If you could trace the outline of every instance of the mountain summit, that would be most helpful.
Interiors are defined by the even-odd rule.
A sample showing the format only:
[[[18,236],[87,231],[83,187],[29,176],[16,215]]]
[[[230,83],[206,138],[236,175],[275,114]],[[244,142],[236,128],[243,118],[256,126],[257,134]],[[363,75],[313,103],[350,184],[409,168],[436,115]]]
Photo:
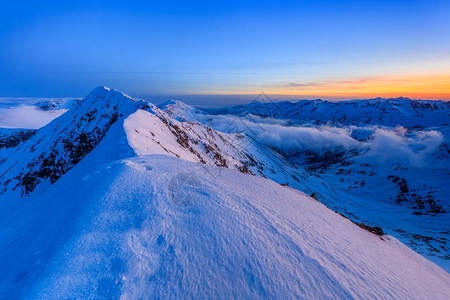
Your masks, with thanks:
[[[44,182],[53,183],[80,161],[100,142],[114,123],[121,118],[127,117],[131,113],[140,108],[148,108],[144,102],[137,102],[123,93],[104,87],[98,87],[68,112],[37,131],[33,136],[15,148],[5,149],[1,155],[3,162],[0,167],[0,179],[2,183],[2,193],[11,191],[19,193],[23,196],[27,195],[34,190],[39,183]]]

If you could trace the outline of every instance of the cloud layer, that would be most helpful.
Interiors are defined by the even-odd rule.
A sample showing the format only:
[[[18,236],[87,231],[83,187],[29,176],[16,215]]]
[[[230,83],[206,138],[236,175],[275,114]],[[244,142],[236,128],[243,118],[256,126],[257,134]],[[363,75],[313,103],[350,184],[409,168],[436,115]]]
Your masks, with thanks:
[[[303,150],[311,150],[317,152],[325,151],[358,149],[368,156],[374,157],[380,161],[404,161],[419,166],[444,140],[443,134],[435,130],[421,131],[409,131],[401,126],[394,128],[382,128],[378,126],[358,127],[353,126],[341,127],[335,127],[323,125],[315,126],[290,126],[290,121],[250,116],[243,118],[227,115],[210,116],[201,121],[220,131],[231,133],[236,132],[243,132],[259,142],[284,154],[294,154]]]
[[[45,125],[65,112],[67,110],[45,111],[40,109],[35,106],[25,105],[18,106],[9,108],[0,108],[0,127],[9,128],[18,128],[37,129]]]

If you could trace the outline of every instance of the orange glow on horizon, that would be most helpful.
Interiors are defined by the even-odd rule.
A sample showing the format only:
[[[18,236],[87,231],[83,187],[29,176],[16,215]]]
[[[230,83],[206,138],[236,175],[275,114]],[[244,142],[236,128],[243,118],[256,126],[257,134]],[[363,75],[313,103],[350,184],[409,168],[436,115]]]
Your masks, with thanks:
[[[385,97],[383,98],[400,97],[406,97],[418,99],[450,100],[450,75],[425,75],[423,76],[381,76],[362,79],[342,80],[336,80],[324,82],[315,82],[299,83],[293,82],[274,85],[261,85],[260,91],[251,90],[233,91],[217,91],[213,94],[258,94],[261,90],[267,94],[288,96],[321,97],[340,98],[340,99]],[[204,90],[203,93],[209,93]]]

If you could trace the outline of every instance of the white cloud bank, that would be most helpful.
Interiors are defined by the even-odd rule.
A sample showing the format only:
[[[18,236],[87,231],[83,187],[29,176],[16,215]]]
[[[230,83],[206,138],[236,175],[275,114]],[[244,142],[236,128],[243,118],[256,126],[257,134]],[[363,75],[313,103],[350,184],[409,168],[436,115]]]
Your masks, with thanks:
[[[409,131],[401,126],[394,128],[381,128],[377,126],[359,127],[352,126],[342,127],[335,127],[324,125],[298,126],[289,126],[290,122],[285,120],[265,119],[259,117],[249,116],[243,118],[227,115],[209,116],[203,120],[206,124],[220,131],[229,132],[243,132],[265,145],[285,154],[292,154],[302,150],[312,150],[317,152],[339,148],[345,150],[356,149],[367,150],[364,155],[374,156],[381,161],[387,160],[402,161],[417,165],[421,164],[444,140],[442,133],[434,130],[422,131]]]
[[[44,111],[35,106],[27,105],[21,105],[16,107],[6,108],[0,108],[0,127],[7,128],[16,128],[37,129],[49,123],[49,122],[63,114],[66,110],[64,109],[62,110]]]

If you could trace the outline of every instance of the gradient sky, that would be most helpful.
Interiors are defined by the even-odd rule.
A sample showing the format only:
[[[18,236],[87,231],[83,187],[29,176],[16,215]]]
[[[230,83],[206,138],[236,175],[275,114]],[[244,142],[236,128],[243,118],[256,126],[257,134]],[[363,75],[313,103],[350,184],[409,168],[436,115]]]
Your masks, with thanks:
[[[149,97],[157,95],[220,94],[254,94],[263,91],[270,94],[299,95],[303,98],[321,98],[332,99],[402,96],[433,99],[450,99],[450,1],[443,0],[311,1],[212,1],[2,1],[0,12],[0,96],[22,96],[45,97],[83,96],[99,84],[109,86],[137,97]]]

